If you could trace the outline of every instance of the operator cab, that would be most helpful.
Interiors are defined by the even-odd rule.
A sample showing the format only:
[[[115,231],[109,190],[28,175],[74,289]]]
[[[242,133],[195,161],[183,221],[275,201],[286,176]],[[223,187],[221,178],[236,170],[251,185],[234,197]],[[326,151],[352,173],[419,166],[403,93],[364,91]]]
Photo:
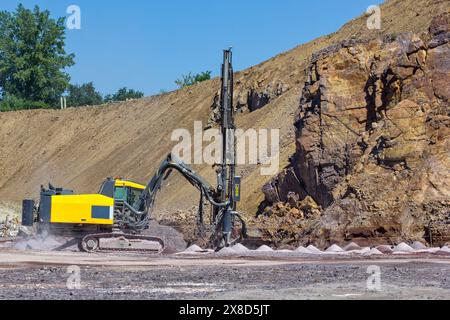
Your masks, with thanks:
[[[116,202],[126,202],[131,205],[133,205],[137,199],[138,200],[145,188],[145,186],[130,181],[122,180],[115,180],[114,197]]]
[[[115,208],[118,209],[122,209],[124,202],[126,202],[131,205],[133,205],[137,199],[138,200],[145,188],[146,187],[137,183],[125,180],[121,178],[114,179],[110,178],[104,181],[100,189],[99,193],[110,198],[114,198]]]

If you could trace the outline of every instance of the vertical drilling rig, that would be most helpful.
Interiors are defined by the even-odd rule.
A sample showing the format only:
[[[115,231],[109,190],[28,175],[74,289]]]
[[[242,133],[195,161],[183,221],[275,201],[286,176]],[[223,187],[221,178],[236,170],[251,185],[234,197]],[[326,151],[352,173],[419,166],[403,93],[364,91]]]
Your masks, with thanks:
[[[218,186],[217,188],[220,193],[220,198],[223,203],[230,202],[223,212],[222,223],[222,230],[223,244],[227,245],[231,243],[232,231],[236,214],[236,205],[240,198],[240,177],[236,176],[236,153],[235,130],[233,100],[233,91],[234,93],[233,80],[232,53],[231,48],[228,50],[224,50],[224,59],[222,67],[222,80],[220,102],[221,112],[222,146],[222,161],[220,165],[220,170],[218,170]],[[216,212],[217,216],[221,212]],[[216,211],[220,211],[218,207]]]
[[[151,212],[158,192],[173,170],[179,172],[188,182],[199,190],[200,198],[197,216],[198,230],[210,229],[212,236],[211,241],[216,249],[229,246],[246,236],[246,228],[244,220],[236,210],[236,205],[240,198],[241,177],[236,176],[236,151],[233,99],[233,83],[232,50],[224,50],[224,57],[222,67],[220,107],[221,111],[222,155],[221,163],[216,166],[217,180],[217,188],[213,187],[189,166],[172,154],[168,155],[146,186],[122,179],[109,178],[104,181],[98,194],[90,195],[77,195],[71,190],[54,187],[50,184],[48,189],[41,187],[40,201],[36,207],[33,200],[23,200],[22,224],[29,226],[35,224],[41,229],[52,232],[69,233],[79,239],[79,247],[81,251],[92,252],[101,250],[162,252],[164,248],[164,241],[156,235],[145,235],[144,231],[148,229],[151,218]],[[204,217],[204,208],[205,200],[211,204],[211,213],[208,229]]]

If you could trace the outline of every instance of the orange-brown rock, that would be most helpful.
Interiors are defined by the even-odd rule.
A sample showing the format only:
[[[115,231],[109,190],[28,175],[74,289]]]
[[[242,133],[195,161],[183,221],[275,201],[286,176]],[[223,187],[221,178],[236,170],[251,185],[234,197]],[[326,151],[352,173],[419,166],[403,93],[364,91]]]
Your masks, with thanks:
[[[290,167],[264,187],[267,203],[275,196],[282,201],[287,201],[287,193],[294,191],[303,199],[308,195],[323,209],[322,215],[312,217],[308,223],[298,230],[303,242],[319,242],[324,245],[330,243],[353,239],[370,239],[389,242],[403,240],[450,241],[449,227],[445,224],[450,214],[450,51],[450,19],[448,14],[433,20],[428,34],[419,35],[408,33],[367,41],[346,41],[318,52],[312,58],[307,82],[303,90],[296,120],[296,152],[292,159]],[[441,231],[433,234],[430,224]]]

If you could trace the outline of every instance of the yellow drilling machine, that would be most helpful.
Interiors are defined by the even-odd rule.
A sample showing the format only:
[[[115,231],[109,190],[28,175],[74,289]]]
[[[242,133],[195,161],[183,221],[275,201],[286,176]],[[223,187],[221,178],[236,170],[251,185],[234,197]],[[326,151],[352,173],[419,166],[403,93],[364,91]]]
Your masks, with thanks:
[[[240,198],[240,177],[235,175],[235,144],[234,139],[229,138],[229,130],[234,130],[234,111],[232,107],[233,83],[232,55],[231,50],[225,50],[222,68],[221,109],[222,147],[222,162],[217,168],[217,188],[213,187],[186,164],[171,154],[167,156],[146,186],[119,178],[108,178],[102,184],[98,194],[79,195],[70,190],[55,187],[51,185],[47,188],[41,187],[40,199],[37,204],[32,200],[23,200],[22,224],[26,226],[35,226],[39,231],[43,230],[52,234],[69,234],[78,240],[80,251],[91,252],[102,250],[160,252],[164,251],[164,242],[157,234],[146,235],[145,231],[149,228],[151,212],[157,193],[161,188],[163,182],[174,169],[201,193],[197,216],[198,229],[206,228],[204,213],[205,200],[211,204],[211,215],[209,221],[209,229],[213,235],[213,247],[218,248],[231,245],[246,236],[245,222],[236,210],[236,205]]]

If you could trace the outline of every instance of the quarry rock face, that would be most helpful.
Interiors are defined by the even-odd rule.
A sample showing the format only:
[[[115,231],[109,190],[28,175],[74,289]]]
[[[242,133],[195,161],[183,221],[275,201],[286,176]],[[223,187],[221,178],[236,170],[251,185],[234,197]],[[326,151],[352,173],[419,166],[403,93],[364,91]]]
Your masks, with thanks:
[[[289,86],[279,81],[273,81],[265,86],[263,86],[258,82],[251,84],[237,87],[233,97],[233,107],[236,113],[253,112],[264,107],[272,101],[281,96],[285,93],[290,90]],[[215,95],[212,102],[210,115],[208,121],[208,128],[214,126],[220,122],[221,113],[220,100],[220,90]]]
[[[298,234],[294,237],[304,243],[321,241],[322,245],[354,239],[382,239],[387,242],[414,241],[449,241],[448,219],[450,212],[450,84],[450,19],[448,14],[434,19],[427,34],[419,35],[408,33],[362,42],[347,41],[325,49],[313,55],[308,74],[308,79],[302,92],[296,120],[296,151],[291,160],[291,165],[264,187],[265,203],[269,205],[261,220],[269,219],[286,206],[297,207],[287,198],[295,193],[300,204],[305,198],[312,198],[321,210],[321,215],[304,216],[296,223]],[[293,221],[292,210],[283,216]]]

